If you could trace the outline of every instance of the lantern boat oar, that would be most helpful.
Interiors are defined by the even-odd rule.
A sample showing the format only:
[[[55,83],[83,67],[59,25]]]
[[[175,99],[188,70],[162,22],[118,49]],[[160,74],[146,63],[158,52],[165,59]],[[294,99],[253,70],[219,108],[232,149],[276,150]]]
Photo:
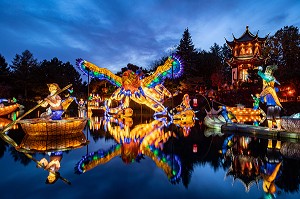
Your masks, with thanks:
[[[12,128],[13,125],[23,118],[36,109],[42,105],[45,101],[44,99],[42,102],[36,105],[36,106],[29,110],[21,116],[9,124],[5,127],[3,129],[1,132],[1,134],[6,132],[7,131],[11,128]],[[70,84],[68,85],[62,89],[58,90],[57,92],[52,95],[53,97],[53,95],[57,95],[61,93],[66,90],[72,86],[72,84]]]

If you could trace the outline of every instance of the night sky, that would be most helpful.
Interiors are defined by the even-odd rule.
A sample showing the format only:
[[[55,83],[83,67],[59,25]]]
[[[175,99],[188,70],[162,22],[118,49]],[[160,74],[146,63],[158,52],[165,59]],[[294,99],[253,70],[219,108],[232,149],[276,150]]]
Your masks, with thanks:
[[[243,34],[247,25],[252,33],[264,37],[268,34],[272,35],[285,26],[293,26],[300,28],[300,0],[259,0],[255,1],[247,0],[61,0],[25,0],[0,0],[0,54],[5,57],[7,64],[11,63],[16,54],[20,54],[25,50],[29,50],[38,61],[49,60],[56,57],[64,62],[70,61],[74,66],[76,58],[82,58],[102,67],[107,68],[114,72],[118,72],[129,63],[145,68],[151,66],[153,62],[169,54],[179,43],[185,29],[188,28],[192,37],[192,41],[196,49],[207,50],[215,43],[222,46],[226,40],[233,40],[233,35],[238,38]]]

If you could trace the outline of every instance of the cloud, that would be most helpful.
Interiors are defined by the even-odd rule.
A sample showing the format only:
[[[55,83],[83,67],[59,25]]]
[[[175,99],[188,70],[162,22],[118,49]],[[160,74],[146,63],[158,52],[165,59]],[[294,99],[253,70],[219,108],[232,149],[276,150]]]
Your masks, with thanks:
[[[27,0],[29,1],[3,0],[0,4],[0,23],[1,27],[0,52],[8,61],[12,60],[15,54],[20,54],[26,49],[30,50],[38,60],[49,59],[57,57],[64,61],[69,61],[75,65],[75,59],[80,57],[91,61],[97,65],[107,67],[115,73],[130,63],[146,68],[150,66],[155,60],[167,55],[174,46],[178,45],[185,29],[189,28],[195,48],[204,50],[208,50],[215,43],[223,46],[225,39],[232,40],[232,33],[238,38],[245,30],[247,24],[251,32],[256,33],[258,30],[261,37],[270,33],[274,34],[279,29],[289,25],[300,26],[299,18],[300,2],[295,0],[288,2],[277,0],[273,1],[271,6],[268,0],[256,1],[236,0],[230,1],[214,0],[210,1],[194,0],[185,1],[175,0],[147,0],[141,1],[137,0],[127,1],[118,0],[106,1],[89,0],[39,1]]]

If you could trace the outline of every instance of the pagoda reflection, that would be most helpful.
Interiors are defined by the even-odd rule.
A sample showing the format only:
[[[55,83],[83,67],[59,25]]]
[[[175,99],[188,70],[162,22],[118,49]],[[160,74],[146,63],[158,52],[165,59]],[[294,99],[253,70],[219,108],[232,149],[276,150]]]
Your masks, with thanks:
[[[219,151],[223,154],[223,162],[230,162],[230,165],[224,178],[231,176],[233,180],[233,186],[236,181],[241,182],[244,186],[245,192],[249,192],[251,188],[254,184],[260,189],[259,182],[262,181],[262,187],[265,193],[269,195],[275,194],[276,190],[275,182],[281,174],[280,170],[282,162],[282,156],[280,152],[281,146],[281,141],[269,139],[263,144],[261,139],[253,137],[230,135],[225,138],[222,148],[223,149]]]

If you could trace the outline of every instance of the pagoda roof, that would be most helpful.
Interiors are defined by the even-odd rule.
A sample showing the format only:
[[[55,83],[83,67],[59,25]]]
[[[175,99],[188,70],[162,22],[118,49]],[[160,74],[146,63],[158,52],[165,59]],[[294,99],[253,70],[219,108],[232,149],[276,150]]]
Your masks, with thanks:
[[[240,43],[252,41],[256,40],[261,42],[265,42],[269,34],[265,37],[260,37],[258,36],[258,32],[255,34],[257,35],[255,35],[249,31],[249,27],[247,26],[246,25],[246,29],[244,33],[238,38],[236,38],[233,34],[233,41],[228,41],[225,37],[226,42],[229,46],[233,46],[236,43]]]

